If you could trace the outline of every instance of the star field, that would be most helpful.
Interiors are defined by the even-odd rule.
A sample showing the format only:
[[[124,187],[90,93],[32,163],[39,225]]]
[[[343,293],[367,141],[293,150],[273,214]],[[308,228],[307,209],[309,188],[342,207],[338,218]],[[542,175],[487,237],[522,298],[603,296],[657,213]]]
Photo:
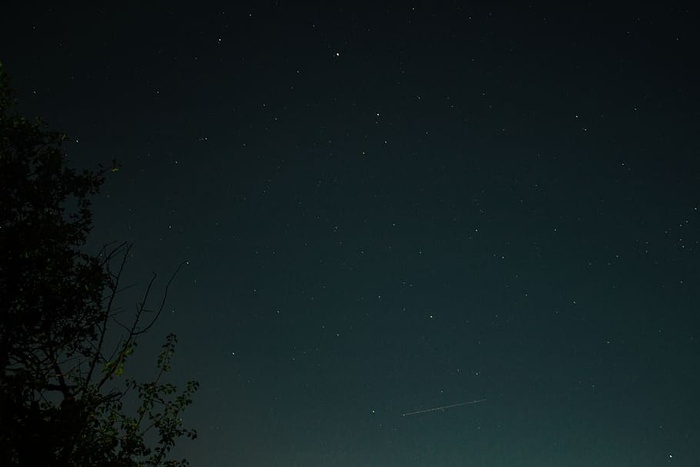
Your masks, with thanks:
[[[550,466],[696,466],[700,459],[700,335],[700,169],[697,8],[669,3],[652,8],[575,5],[470,6],[459,2],[295,5],[284,2],[237,2],[233,5],[207,2],[72,7],[33,2],[15,6],[0,22],[0,59],[12,77],[24,114],[41,116],[71,137],[65,151],[75,166],[88,167],[117,158],[121,168],[110,175],[95,205],[95,227],[88,249],[116,239],[135,242],[128,281],[143,285],[155,270],[164,278],[186,261],[169,296],[167,312],[143,345],[132,371],[148,372],[152,353],[170,330],[180,338],[172,377],[178,382],[197,378],[202,386],[185,417],[200,433],[196,442],[182,440],[175,449],[194,465],[287,467]]]

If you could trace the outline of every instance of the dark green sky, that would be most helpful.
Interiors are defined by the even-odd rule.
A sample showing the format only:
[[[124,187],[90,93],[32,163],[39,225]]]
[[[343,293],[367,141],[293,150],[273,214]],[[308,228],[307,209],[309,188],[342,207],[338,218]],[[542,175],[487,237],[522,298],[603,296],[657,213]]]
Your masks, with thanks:
[[[235,2],[237,6],[207,2],[148,2],[148,7],[53,6],[27,1],[0,19],[0,59],[13,77],[25,114],[41,115],[74,140],[66,149],[75,165],[88,166],[118,158],[123,168],[109,178],[97,204],[93,246],[112,240],[135,241],[130,281],[145,284],[154,269],[166,277],[183,260],[190,262],[178,277],[166,314],[144,347],[146,355],[171,330],[180,336],[174,379],[198,378],[202,387],[186,418],[201,433],[197,442],[178,445],[194,466],[307,467],[696,466],[700,464],[700,184],[698,8],[666,2],[651,9],[583,6],[468,6],[463,2],[383,2],[301,7],[290,2]],[[406,413],[484,398],[485,402],[403,417]]]

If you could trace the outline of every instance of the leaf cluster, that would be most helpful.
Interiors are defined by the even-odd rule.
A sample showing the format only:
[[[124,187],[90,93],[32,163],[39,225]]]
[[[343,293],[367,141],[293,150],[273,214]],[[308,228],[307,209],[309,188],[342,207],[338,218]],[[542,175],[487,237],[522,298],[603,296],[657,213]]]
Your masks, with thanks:
[[[158,305],[150,307],[154,275],[127,323],[121,321],[115,301],[124,288],[120,283],[132,246],[125,244],[110,244],[97,255],[86,254],[83,247],[92,226],[91,198],[98,193],[108,169],[78,171],[69,167],[62,148],[67,136],[52,130],[40,119],[29,120],[16,113],[16,102],[8,79],[0,63],[0,466],[138,466],[183,465],[187,462],[167,459],[167,455],[180,436],[195,438],[197,433],[183,427],[180,414],[191,402],[198,383],[190,381],[181,392],[165,381],[177,339],[169,335],[158,360],[155,380],[146,383],[124,378],[126,363],[137,347],[139,337],[150,330],[164,307],[172,276]],[[127,394],[136,395],[136,403],[124,404]]]

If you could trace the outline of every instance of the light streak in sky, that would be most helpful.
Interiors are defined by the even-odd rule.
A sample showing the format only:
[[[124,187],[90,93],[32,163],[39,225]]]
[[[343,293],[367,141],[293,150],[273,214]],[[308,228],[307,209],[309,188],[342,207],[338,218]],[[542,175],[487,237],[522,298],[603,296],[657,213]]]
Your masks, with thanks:
[[[483,398],[485,399],[481,399],[464,402],[443,406],[437,407],[405,413],[402,414],[402,416],[409,416],[414,415],[431,412],[441,410],[443,410],[455,407],[474,404],[486,401],[487,399]]]

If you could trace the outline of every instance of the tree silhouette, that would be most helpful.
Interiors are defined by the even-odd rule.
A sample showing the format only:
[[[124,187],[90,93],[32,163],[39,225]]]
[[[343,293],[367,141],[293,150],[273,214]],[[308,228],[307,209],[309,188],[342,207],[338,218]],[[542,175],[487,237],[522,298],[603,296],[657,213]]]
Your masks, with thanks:
[[[98,193],[106,173],[113,171],[117,163],[91,171],[78,171],[67,166],[62,146],[66,136],[51,130],[40,120],[29,120],[16,113],[16,103],[6,74],[0,65],[0,466],[130,466],[187,465],[187,461],[168,460],[168,453],[180,436],[195,438],[197,432],[184,428],[180,414],[190,403],[199,383],[190,380],[180,393],[174,385],[163,381],[175,348],[176,336],[168,335],[157,362],[155,379],[143,383],[124,376],[125,363],[135,350],[139,337],[150,330],[163,308],[172,276],[154,309],[149,305],[156,276],[152,276],[129,322],[118,321],[116,300],[123,287],[120,283],[131,246],[125,243],[108,245],[95,256],[82,250],[92,225],[91,197]]]

